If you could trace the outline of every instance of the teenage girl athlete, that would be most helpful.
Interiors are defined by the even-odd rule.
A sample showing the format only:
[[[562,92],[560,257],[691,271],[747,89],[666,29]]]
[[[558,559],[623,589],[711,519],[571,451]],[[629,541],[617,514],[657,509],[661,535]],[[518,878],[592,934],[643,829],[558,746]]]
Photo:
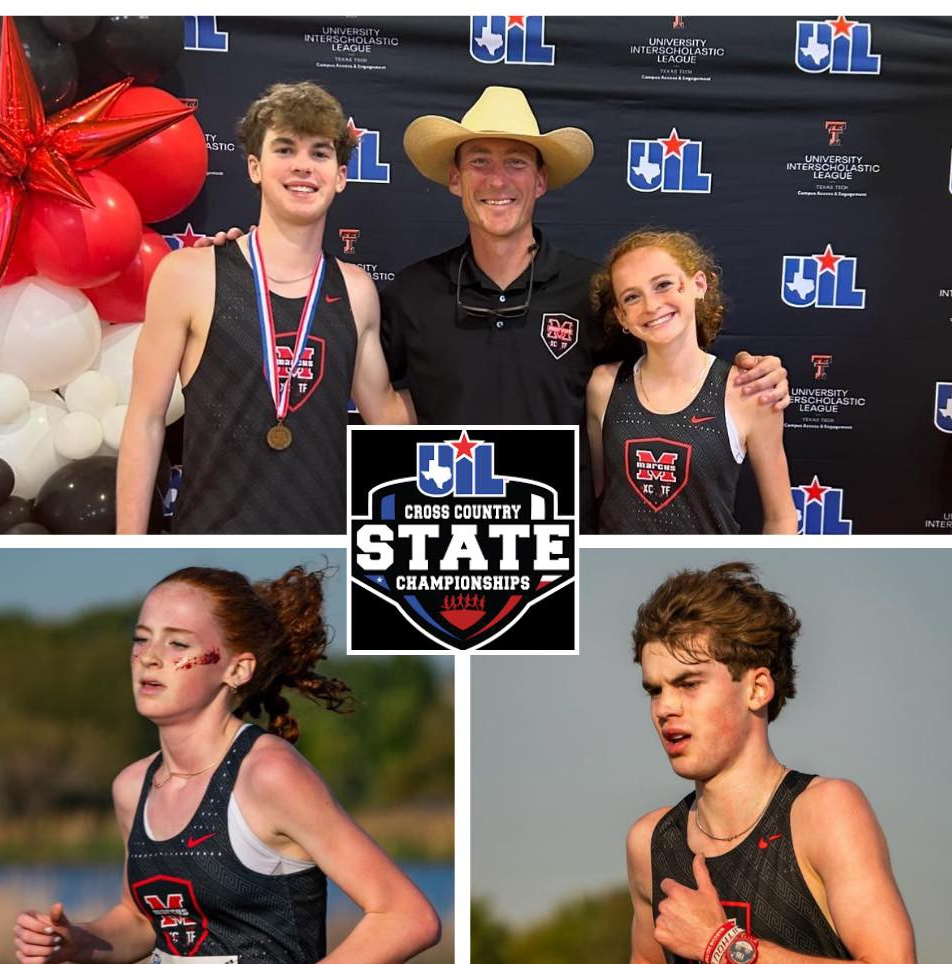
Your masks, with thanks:
[[[133,692],[137,710],[158,726],[160,751],[125,768],[113,783],[115,810],[126,845],[126,875],[121,902],[93,922],[74,925],[59,902],[46,913],[24,911],[14,927],[17,958],[23,964],[56,964],[60,962],[135,962],[151,954],[151,964],[168,964],[183,957],[207,964],[400,964],[439,940],[439,921],[429,902],[367,835],[339,807],[315,770],[292,746],[300,731],[281,692],[287,686],[335,711],[346,707],[352,696],[346,684],[314,671],[326,647],[321,576],[296,567],[275,581],[251,584],[237,572],[189,567],[170,574],[150,591],[142,606],[131,652]],[[329,876],[363,909],[363,917],[340,945],[325,957],[326,880]],[[263,710],[268,716],[268,730],[242,722],[242,716],[258,717]]]
[[[782,439],[783,414],[744,395],[734,383],[741,370],[705,351],[720,329],[724,310],[714,260],[690,235],[672,231],[640,231],[623,238],[611,253],[607,268],[592,279],[592,305],[609,326],[617,325],[643,343],[644,352],[637,362],[612,363],[595,368],[587,389],[588,428],[596,493],[600,495],[599,532],[606,534],[652,533],[656,534],[735,533],[740,528],[732,514],[741,462],[749,454],[760,492],[766,533],[797,533],[797,522]]]

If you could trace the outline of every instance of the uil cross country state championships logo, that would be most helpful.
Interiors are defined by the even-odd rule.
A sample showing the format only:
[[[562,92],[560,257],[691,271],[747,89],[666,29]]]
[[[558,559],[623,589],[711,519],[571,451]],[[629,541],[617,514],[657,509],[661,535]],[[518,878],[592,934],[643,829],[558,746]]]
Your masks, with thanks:
[[[494,651],[574,651],[575,599],[572,589],[576,569],[575,478],[577,435],[574,429],[521,430],[356,428],[350,431],[351,511],[350,652],[472,650],[488,647]]]

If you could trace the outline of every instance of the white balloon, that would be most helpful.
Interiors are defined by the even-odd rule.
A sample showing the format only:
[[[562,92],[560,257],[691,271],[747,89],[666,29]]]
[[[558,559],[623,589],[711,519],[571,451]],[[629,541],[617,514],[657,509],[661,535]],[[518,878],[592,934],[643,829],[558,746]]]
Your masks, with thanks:
[[[117,325],[103,325],[102,347],[99,355],[91,367],[108,376],[116,383],[118,390],[117,404],[128,404],[131,395],[133,360],[136,345],[144,323],[129,323]],[[184,415],[185,405],[180,378],[177,373],[165,419],[165,424],[170,425]]]
[[[104,325],[101,344],[101,352],[90,367],[109,377],[116,383],[118,392],[117,400],[120,405],[128,403],[131,391],[133,359],[136,344],[142,327],[142,323],[115,325]]]
[[[113,451],[105,454],[114,454],[118,451],[123,427],[128,407],[127,405],[117,405],[102,416],[101,421],[104,444]]]
[[[53,473],[69,461],[57,452],[54,443],[54,431],[49,431],[41,437],[31,451],[21,462],[15,471],[18,483],[13,493],[25,498],[35,498],[41,487]]]
[[[0,290],[0,370],[17,375],[33,390],[50,389],[70,381],[88,368],[97,355],[102,337],[98,316],[92,305],[81,291],[63,286],[37,275]]]
[[[54,422],[63,414],[58,410],[31,400],[29,412],[16,423],[9,425],[0,425],[0,455],[12,468],[15,476],[14,495],[28,499],[34,498],[45,479],[66,461],[52,449],[52,430]]]
[[[39,402],[49,407],[61,411],[63,415],[68,411],[66,403],[62,396],[55,391],[51,390],[45,390],[31,392],[31,397],[33,401]]]
[[[82,412],[90,414],[98,419],[117,404],[118,396],[118,386],[111,377],[98,371],[90,370],[80,375],[65,388],[64,393],[66,404],[71,412]]]
[[[9,424],[18,421],[29,411],[30,397],[29,388],[23,380],[15,375],[7,373],[0,373],[0,423]]]
[[[103,443],[102,426],[97,418],[85,412],[69,412],[54,429],[54,444],[57,452],[65,458],[73,460],[85,459],[95,454]]]

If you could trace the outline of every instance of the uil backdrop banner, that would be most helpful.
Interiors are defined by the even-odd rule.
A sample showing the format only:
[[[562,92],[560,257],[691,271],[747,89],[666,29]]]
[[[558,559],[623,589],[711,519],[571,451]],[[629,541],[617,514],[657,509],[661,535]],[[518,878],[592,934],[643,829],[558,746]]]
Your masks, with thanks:
[[[194,102],[211,151],[208,184],[194,205],[160,229],[174,247],[190,244],[197,235],[255,220],[258,206],[233,129],[247,105],[271,82],[312,79],[340,98],[361,139],[348,168],[349,184],[330,212],[325,244],[329,252],[361,265],[383,288],[403,266],[458,243],[466,233],[458,199],[417,173],[402,152],[403,130],[416,116],[431,113],[459,119],[487,85],[519,86],[526,92],[543,129],[582,126],[595,140],[595,162],[578,181],[539,200],[535,220],[558,245],[600,261],[617,238],[642,225],[692,230],[715,252],[722,268],[729,312],[713,350],[728,358],[740,349],[780,355],[789,372],[793,402],[785,413],[785,440],[801,530],[808,533],[919,533],[952,531],[952,261],[946,236],[952,210],[952,19],[740,17],[577,18],[502,14],[441,18],[185,18],[186,52],[163,86]],[[759,529],[757,494],[749,472],[743,479],[737,509],[746,531]]]

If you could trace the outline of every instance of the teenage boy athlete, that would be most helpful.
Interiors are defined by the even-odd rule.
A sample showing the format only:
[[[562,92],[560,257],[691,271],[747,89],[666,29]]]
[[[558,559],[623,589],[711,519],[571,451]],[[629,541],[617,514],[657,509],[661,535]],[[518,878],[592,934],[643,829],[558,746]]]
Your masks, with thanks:
[[[164,416],[176,374],[180,374],[186,402],[182,485],[172,523],[175,533],[343,533],[347,400],[352,394],[367,422],[405,422],[413,418],[407,402],[392,390],[379,341],[379,304],[374,283],[361,269],[322,254],[327,210],[346,184],[346,164],[354,143],[339,102],[315,83],[275,84],[251,105],[238,127],[251,179],[262,194],[258,228],[247,237],[220,248],[185,248],[162,260],[150,286],[144,327],[136,350],[132,391],[119,455],[117,507],[119,533],[145,532],[152,487],[164,436]]]
[[[675,773],[694,782],[696,790],[672,808],[660,808],[641,817],[630,830],[627,843],[629,882],[634,904],[631,964],[656,964],[695,961],[713,964],[815,964],[819,960],[851,960],[871,964],[915,964],[915,947],[911,924],[891,871],[885,839],[867,800],[852,782],[789,771],[771,752],[767,727],[795,692],[792,650],[801,624],[792,608],[757,582],[750,565],[730,562],[706,572],[686,570],[667,579],[639,609],[633,636],[635,660],[642,665],[643,685],[651,700],[652,720]]]

